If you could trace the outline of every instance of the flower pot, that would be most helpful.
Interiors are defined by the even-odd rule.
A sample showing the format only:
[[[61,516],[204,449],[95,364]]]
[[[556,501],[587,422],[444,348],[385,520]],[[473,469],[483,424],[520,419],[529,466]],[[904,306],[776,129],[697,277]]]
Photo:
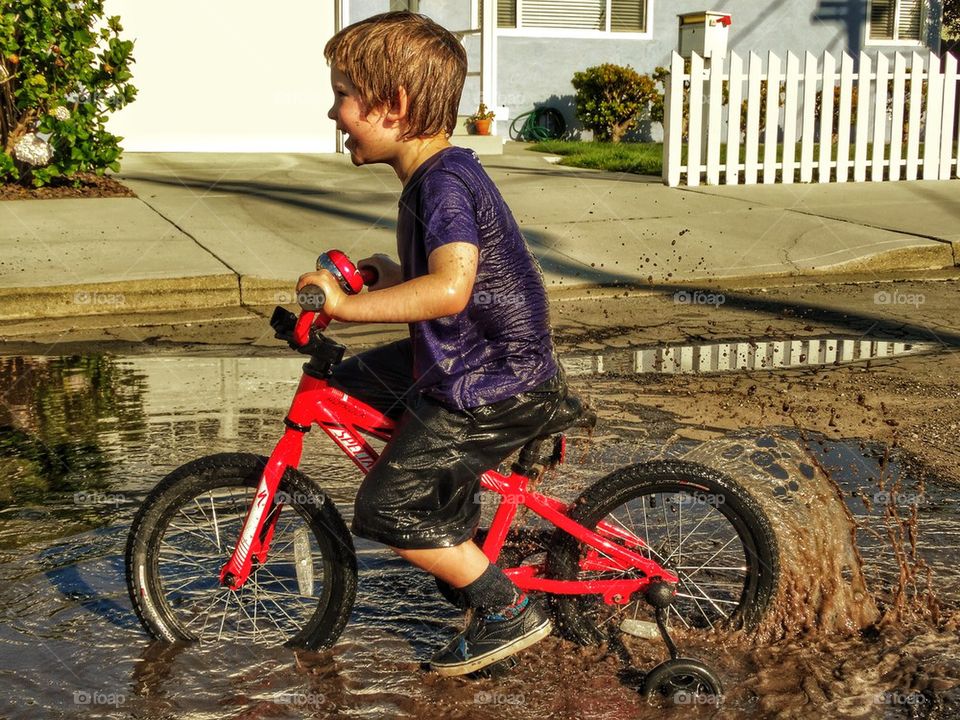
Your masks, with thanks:
[[[475,133],[479,135],[489,135],[491,127],[492,121],[491,119],[478,119],[473,122]]]

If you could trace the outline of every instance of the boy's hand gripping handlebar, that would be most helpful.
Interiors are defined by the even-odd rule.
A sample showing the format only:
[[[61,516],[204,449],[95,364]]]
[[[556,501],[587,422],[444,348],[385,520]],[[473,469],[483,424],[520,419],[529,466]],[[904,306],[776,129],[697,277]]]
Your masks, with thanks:
[[[330,271],[346,294],[356,294],[366,285],[373,285],[378,279],[377,270],[371,266],[364,266],[359,270],[344,253],[338,250],[331,250],[320,255],[317,261],[316,269]],[[328,326],[330,319],[323,311],[325,300],[324,290],[315,285],[306,285],[299,291],[297,299],[302,311],[293,332],[294,341],[301,346],[308,342],[310,330],[315,327],[322,330]]]

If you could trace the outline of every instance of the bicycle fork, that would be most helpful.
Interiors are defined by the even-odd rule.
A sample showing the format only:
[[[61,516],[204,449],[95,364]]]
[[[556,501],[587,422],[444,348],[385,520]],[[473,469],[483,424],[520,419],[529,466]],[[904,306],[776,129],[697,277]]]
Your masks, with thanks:
[[[273,504],[277,489],[287,467],[298,467],[301,458],[303,443],[303,432],[289,427],[272,453],[262,474],[252,503],[249,509],[238,540],[230,559],[220,571],[220,584],[235,591],[240,589],[249,577],[254,559],[261,565],[265,560],[283,503]],[[266,510],[275,506],[275,511],[268,515]]]

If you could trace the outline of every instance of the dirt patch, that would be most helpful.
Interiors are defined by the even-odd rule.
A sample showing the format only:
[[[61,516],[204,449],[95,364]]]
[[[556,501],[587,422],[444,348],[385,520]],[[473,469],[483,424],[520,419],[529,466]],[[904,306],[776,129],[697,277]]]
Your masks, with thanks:
[[[27,188],[14,183],[0,184],[0,201],[13,200],[58,199],[123,197],[137,197],[132,190],[109,176],[99,176],[93,173],[77,173],[73,178],[57,180],[50,185],[38,188]]]

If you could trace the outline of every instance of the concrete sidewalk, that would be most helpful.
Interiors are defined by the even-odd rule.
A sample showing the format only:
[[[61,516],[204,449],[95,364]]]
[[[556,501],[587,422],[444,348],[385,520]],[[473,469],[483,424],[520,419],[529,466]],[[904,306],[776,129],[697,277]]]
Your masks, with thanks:
[[[346,156],[157,154],[126,155],[120,178],[139,198],[0,202],[0,320],[40,317],[290,303],[295,278],[312,268],[320,251],[338,247],[356,260],[377,251],[395,255],[395,224],[400,183],[386,166],[354,168]],[[481,158],[505,197],[543,269],[549,291],[609,284],[677,284],[695,288],[721,287],[732,279],[858,273],[871,280],[884,273],[955,267],[960,243],[960,184],[954,181],[814,185],[666,188],[656,178],[560,167],[517,144],[508,144],[504,155]]]

